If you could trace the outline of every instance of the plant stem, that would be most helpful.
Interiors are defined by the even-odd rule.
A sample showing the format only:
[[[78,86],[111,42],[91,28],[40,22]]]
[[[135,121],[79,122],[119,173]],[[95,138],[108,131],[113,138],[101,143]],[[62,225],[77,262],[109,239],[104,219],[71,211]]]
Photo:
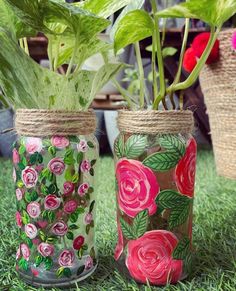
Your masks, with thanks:
[[[30,55],[29,52],[28,44],[27,39],[25,36],[23,39],[25,51],[28,56]]]
[[[185,81],[175,85],[174,84],[170,86],[167,90],[167,93],[174,91],[183,90],[193,85],[194,83],[197,79],[201,70],[206,62],[209,56],[214,45],[218,35],[221,29],[221,27],[217,28],[216,32],[215,29],[215,27],[211,27],[211,36],[206,48],[200,59],[192,72],[189,76]]]
[[[9,105],[7,101],[4,96],[0,93],[0,100],[2,104],[3,104],[6,109],[7,107],[8,109]]]
[[[158,94],[157,80],[156,75],[156,36],[154,32],[152,42],[152,67],[153,83],[153,97],[154,97],[153,99],[154,101]]]
[[[48,37],[48,55],[50,67],[50,70],[54,71],[53,70],[53,63],[52,48],[52,38],[50,37]]]
[[[164,97],[166,93],[166,87],[164,71],[164,66],[162,52],[161,46],[161,42],[159,26],[159,19],[157,15],[156,16],[157,11],[157,7],[156,0],[151,0],[151,3],[154,16],[154,21],[156,37],[157,58],[158,64],[159,75],[160,83],[160,93],[158,97],[155,99],[158,99],[157,101],[155,100],[154,102],[153,109],[158,109],[159,102],[158,100],[164,98]]]
[[[132,102],[130,97],[124,88],[122,88],[122,87],[119,83],[114,77],[112,80],[112,81],[114,85],[118,90],[124,98],[128,104],[128,105],[132,110],[133,104],[133,102]]]
[[[24,50],[24,43],[22,38],[19,39],[19,44],[22,49]]]
[[[60,37],[57,45],[55,57],[53,63],[53,69],[56,73],[57,70],[57,67],[59,54],[60,40],[61,39]]]
[[[145,80],[144,76],[144,72],[142,60],[140,49],[140,47],[138,42],[134,43],[135,49],[136,54],[137,62],[139,70],[140,86],[140,109],[143,109],[144,105],[144,84]]]
[[[66,77],[68,77],[72,70],[73,65],[74,65],[75,58],[78,50],[78,41],[79,43],[78,38],[76,34],[75,44],[73,52],[68,68],[66,73]]]

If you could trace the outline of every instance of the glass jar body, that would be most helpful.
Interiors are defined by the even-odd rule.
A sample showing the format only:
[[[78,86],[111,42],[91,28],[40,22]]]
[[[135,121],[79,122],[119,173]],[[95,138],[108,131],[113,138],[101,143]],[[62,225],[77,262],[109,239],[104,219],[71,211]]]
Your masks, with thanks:
[[[127,274],[140,283],[146,283],[159,286],[177,282],[187,277],[190,271],[193,252],[192,243],[192,219],[197,147],[195,141],[191,135],[173,134],[146,135],[132,134],[120,134],[115,143],[115,153],[117,192],[117,211],[118,241],[115,251],[115,258],[122,270],[126,270]]]
[[[84,136],[56,136],[41,138],[20,136],[13,150],[13,178],[15,183],[17,205],[16,222],[19,229],[19,247],[16,254],[18,272],[26,282],[35,286],[55,287],[64,287],[88,277],[97,267],[97,254],[95,244],[94,226],[95,222],[95,179],[98,156],[98,144],[94,134]]]

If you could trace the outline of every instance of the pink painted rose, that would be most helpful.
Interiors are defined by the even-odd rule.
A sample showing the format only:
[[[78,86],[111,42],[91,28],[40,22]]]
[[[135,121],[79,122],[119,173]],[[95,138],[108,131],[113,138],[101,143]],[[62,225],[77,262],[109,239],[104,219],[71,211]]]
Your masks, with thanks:
[[[50,244],[42,242],[42,243],[39,244],[37,249],[40,254],[44,257],[48,257],[53,255],[54,253],[54,246]]]
[[[63,267],[68,267],[72,266],[75,259],[75,256],[73,251],[69,250],[63,250],[60,254],[58,261],[59,265]]]
[[[39,153],[41,152],[43,147],[42,142],[42,140],[40,138],[28,137],[25,142],[26,150],[29,154],[34,154],[35,152],[39,152]]]
[[[57,222],[53,225],[51,230],[53,234],[57,235],[58,236],[63,236],[67,233],[68,229],[68,226],[64,223],[66,222],[60,221]]]
[[[13,157],[13,162],[14,164],[18,164],[20,161],[20,157],[18,151],[15,149],[13,149],[13,154],[12,159]]]
[[[74,184],[71,182],[65,182],[63,186],[63,192],[65,196],[67,196],[73,193],[75,188]]]
[[[20,212],[17,211],[15,216],[16,218],[16,222],[18,227],[21,228],[22,226],[22,218]]]
[[[39,275],[39,271],[37,269],[31,268],[31,273],[32,271],[33,276],[37,277]]]
[[[22,189],[18,188],[16,190],[16,197],[18,201],[22,200],[23,196],[23,194],[24,194]]]
[[[44,201],[44,208],[47,210],[55,210],[60,207],[61,202],[60,198],[59,198],[55,195],[50,195],[46,196],[46,197]]]
[[[144,283],[148,280],[151,284],[158,285],[166,285],[168,282],[173,283],[177,283],[180,279],[182,274],[183,264],[183,260],[176,260],[172,258],[172,254],[178,243],[178,240],[174,234],[168,231],[162,230],[156,230],[145,233],[143,236],[136,240],[132,240],[128,242],[127,256],[126,261],[126,265],[132,277],[139,282]]]
[[[79,196],[83,197],[87,192],[89,188],[90,187],[88,183],[84,183],[80,185],[78,189],[78,192]]]
[[[115,260],[118,261],[120,257],[123,252],[124,248],[124,240],[122,231],[121,226],[119,220],[117,220],[118,236],[118,241],[115,249],[114,256]]]
[[[13,168],[12,177],[15,184],[17,180],[16,172],[15,168]]]
[[[55,158],[53,159],[48,163],[48,167],[50,171],[54,174],[60,176],[58,175],[62,175],[65,169],[65,165],[63,161],[63,159],[59,158]]]
[[[34,239],[37,235],[38,231],[37,227],[33,224],[29,223],[30,224],[25,225],[25,232],[27,236],[31,239]]]
[[[19,259],[21,256],[21,250],[20,246],[17,250],[16,255],[16,260],[20,260]]]
[[[35,169],[39,174],[43,169],[44,171],[44,164],[39,164],[41,165],[37,165],[35,168]]]
[[[53,136],[51,139],[51,141],[52,145],[59,149],[63,149],[70,145],[69,139],[65,138],[67,137],[59,136]]]
[[[178,189],[180,193],[189,197],[193,197],[194,191],[195,180],[196,166],[197,149],[197,145],[194,139],[195,138],[193,138],[189,140],[187,147],[186,152],[184,156],[180,161],[176,167],[175,174],[175,181]]]
[[[91,167],[90,161],[89,160],[85,160],[83,161],[82,162],[80,168],[83,173],[86,173],[90,171]]]
[[[24,243],[22,244],[21,245],[21,253],[24,259],[28,261],[30,256],[30,250],[28,246]]]
[[[73,248],[76,250],[80,250],[80,249],[83,245],[85,241],[85,238],[84,237],[80,235],[81,236],[76,237],[74,241],[73,242]]]
[[[36,186],[38,179],[38,174],[36,170],[34,168],[27,166],[22,172],[22,178],[23,182],[27,189],[28,188],[32,188]]]
[[[160,189],[155,176],[153,172],[139,161],[133,160],[129,160],[124,158],[118,161],[116,168],[116,176],[119,188],[118,193],[118,201],[120,209],[124,212],[131,217],[135,217],[138,213],[148,208],[149,215],[152,215],[156,212],[157,208],[155,201],[159,193]]]
[[[46,227],[48,224],[49,223],[45,220],[39,220],[41,221],[37,221],[37,226],[38,224],[39,228],[43,228],[42,229],[46,228]]]
[[[92,222],[93,218],[93,217],[92,213],[87,213],[84,218],[84,219],[85,224],[90,224]]]
[[[38,245],[42,242],[41,241],[40,239],[36,239],[36,238],[32,240],[33,244],[37,246]]]
[[[91,256],[88,256],[85,260],[85,269],[87,270],[92,268],[93,266],[93,260]]]
[[[81,140],[77,146],[77,148],[79,152],[83,152],[83,153],[88,151],[88,147],[89,149],[87,142],[85,140]]]
[[[68,214],[70,214],[74,212],[75,212],[75,209],[76,211],[78,205],[76,201],[74,200],[70,200],[66,202],[64,206],[64,212]]]
[[[40,204],[37,202],[30,202],[27,206],[27,211],[30,217],[36,219],[34,218],[38,218],[41,213]]]

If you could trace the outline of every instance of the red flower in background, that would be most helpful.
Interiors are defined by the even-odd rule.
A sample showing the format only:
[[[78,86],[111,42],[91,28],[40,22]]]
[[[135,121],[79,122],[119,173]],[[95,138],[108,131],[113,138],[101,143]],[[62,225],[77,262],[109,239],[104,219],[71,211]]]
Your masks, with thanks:
[[[190,48],[186,50],[183,61],[183,68],[189,73],[191,73],[195,67],[197,63],[197,61],[196,57],[192,48]]]
[[[201,57],[209,41],[210,37],[211,34],[208,32],[203,32],[205,33],[201,33],[197,36],[195,38],[192,44],[192,48],[196,57],[199,58]],[[219,40],[216,40],[216,41],[208,58],[206,62],[208,64],[214,63],[215,62],[219,60],[219,50],[220,44]]]
[[[197,146],[196,142],[193,138],[189,140],[185,155],[184,156],[180,161],[177,166],[175,172],[175,179],[178,190],[184,195],[188,196],[189,197],[193,197],[194,191],[195,178],[196,166],[196,158]]]

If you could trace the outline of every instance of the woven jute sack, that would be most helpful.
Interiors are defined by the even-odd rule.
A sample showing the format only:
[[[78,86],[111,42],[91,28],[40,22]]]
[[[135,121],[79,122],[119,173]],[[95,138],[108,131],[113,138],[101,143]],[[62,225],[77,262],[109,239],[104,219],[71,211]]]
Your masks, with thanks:
[[[206,65],[200,75],[200,81],[205,100],[210,121],[212,139],[217,170],[218,174],[225,177],[236,179],[236,53],[232,48],[232,37],[236,29],[229,29],[221,32],[219,37],[220,43],[220,61],[210,65]]]

